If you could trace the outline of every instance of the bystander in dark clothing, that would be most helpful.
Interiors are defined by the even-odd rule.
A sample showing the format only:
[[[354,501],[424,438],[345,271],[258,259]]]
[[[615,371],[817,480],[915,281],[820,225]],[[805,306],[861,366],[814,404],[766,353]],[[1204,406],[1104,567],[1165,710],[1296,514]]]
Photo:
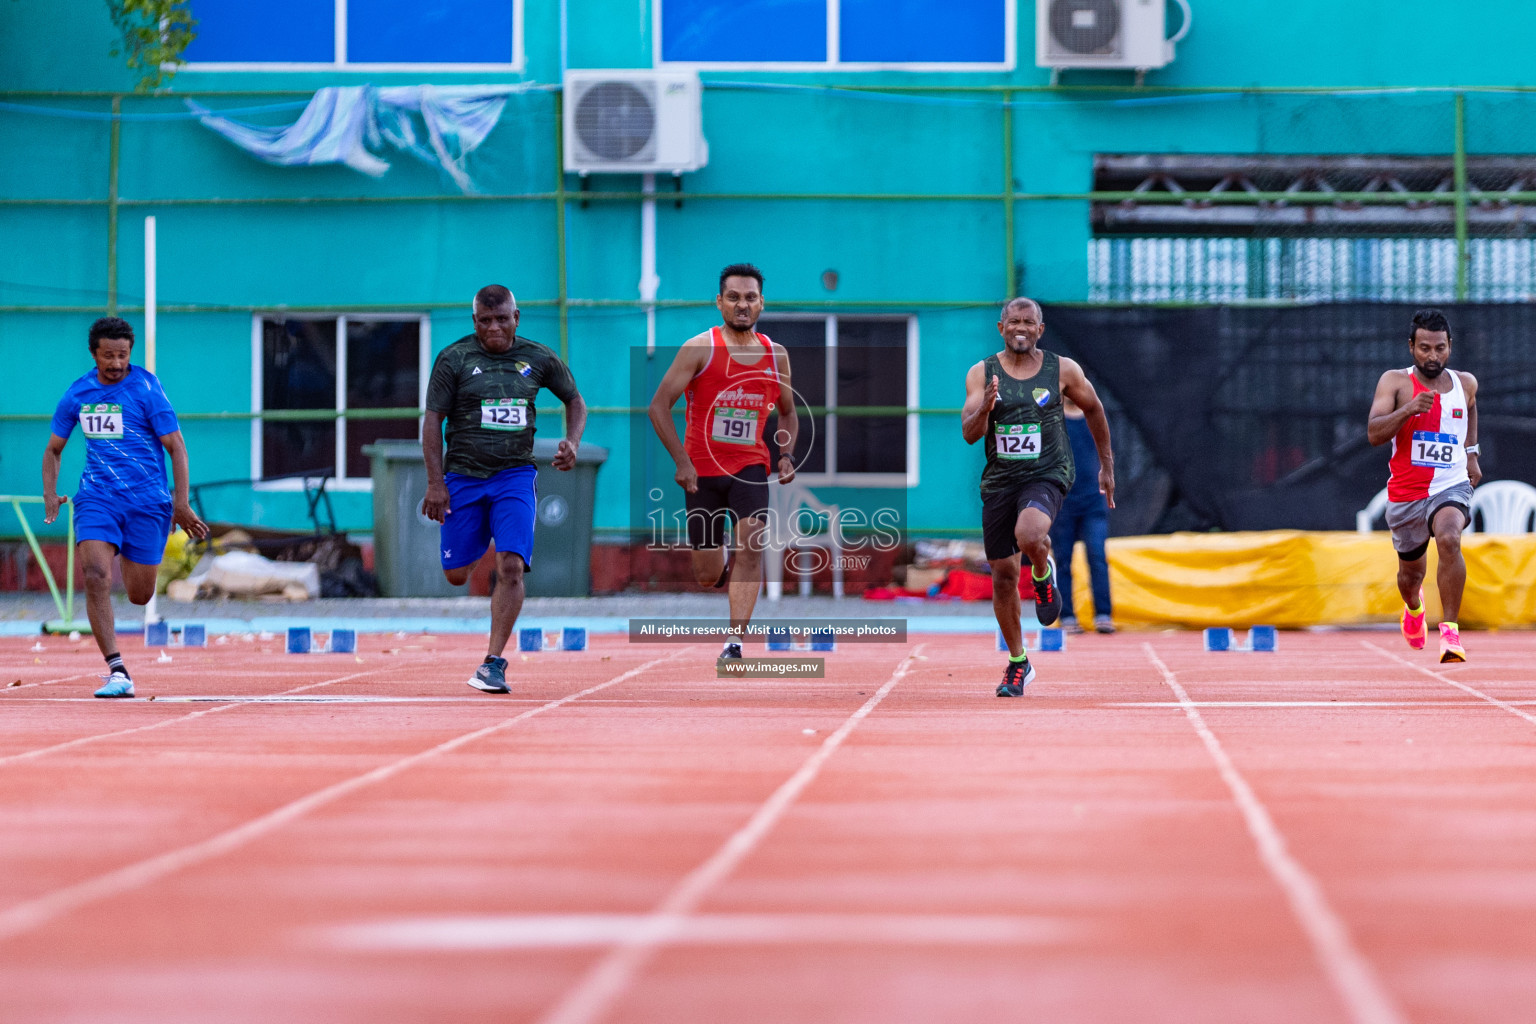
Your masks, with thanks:
[[[1108,534],[1108,505],[1098,486],[1099,460],[1092,436],[1081,411],[1069,402],[1064,402],[1065,425],[1077,471],[1075,483],[1068,493],[1052,526],[1051,535],[1063,604],[1061,618],[1063,627],[1073,632],[1083,632],[1075,613],[1072,577],[1072,561],[1075,544],[1081,540],[1085,546],[1090,576],[1095,628],[1100,633],[1114,633],[1108,566],[1105,547]]]

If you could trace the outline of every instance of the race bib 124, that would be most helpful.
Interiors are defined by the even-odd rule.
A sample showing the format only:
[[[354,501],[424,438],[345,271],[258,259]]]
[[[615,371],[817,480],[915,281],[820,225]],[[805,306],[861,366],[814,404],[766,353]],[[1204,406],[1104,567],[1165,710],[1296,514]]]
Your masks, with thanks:
[[[1039,423],[1019,424],[1006,424],[1000,423],[995,426],[996,455],[999,459],[1012,460],[1034,460],[1039,458],[1041,453],[1041,428]]]

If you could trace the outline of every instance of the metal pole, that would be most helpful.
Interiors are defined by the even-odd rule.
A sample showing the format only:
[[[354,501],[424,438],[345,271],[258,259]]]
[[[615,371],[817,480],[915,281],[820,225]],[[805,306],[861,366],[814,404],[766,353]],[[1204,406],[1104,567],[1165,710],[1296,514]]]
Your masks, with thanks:
[[[145,318],[144,322],[145,344],[144,355],[145,369],[152,374],[156,372],[157,340],[157,243],[156,220],[155,216],[146,216],[144,222],[144,278]],[[144,621],[146,626],[160,621],[157,606],[157,592],[153,592],[144,608],[145,612]]]
[[[145,292],[144,333],[145,337],[144,362],[145,368],[151,373],[156,373],[157,339],[157,247],[156,216],[146,216],[144,220],[144,286]]]
[[[641,203],[641,238],[639,295],[644,307],[646,318],[646,349],[648,357],[654,354],[656,345],[656,327],[655,306],[659,285],[659,278],[656,273],[656,227],[655,174],[644,174],[642,178],[642,191],[647,197]]]
[[[1016,258],[1015,253],[1015,213],[1014,200],[1015,186],[1013,170],[1013,124],[1012,91],[1004,91],[1003,96],[1002,146],[1003,154],[1003,199],[1005,250],[1005,299],[1011,299],[1017,292]]]
[[[111,104],[112,119],[110,124],[108,214],[107,313],[114,316],[117,311],[117,265],[118,187],[120,148],[120,126],[121,96],[113,94]]]
[[[1455,200],[1456,274],[1455,296],[1458,303],[1467,301],[1469,294],[1468,193],[1467,184],[1465,132],[1465,93],[1457,92],[1454,98],[1454,150],[1453,157]]]
[[[563,158],[563,90],[554,94],[554,108],[556,177],[555,203],[556,209],[557,307],[559,330],[559,353],[562,361],[569,362],[569,305],[567,287],[566,222],[567,207]]]

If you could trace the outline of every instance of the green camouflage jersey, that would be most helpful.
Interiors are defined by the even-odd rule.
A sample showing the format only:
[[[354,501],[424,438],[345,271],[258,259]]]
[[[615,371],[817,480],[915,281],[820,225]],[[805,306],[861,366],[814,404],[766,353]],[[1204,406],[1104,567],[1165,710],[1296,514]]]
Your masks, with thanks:
[[[437,357],[428,383],[426,408],[444,415],[447,444],[445,471],[484,479],[510,467],[533,464],[536,395],[542,386],[566,403],[577,396],[577,386],[568,367],[547,347],[518,336],[507,353],[489,354],[472,334],[448,346]]]
[[[1076,476],[1069,439],[1066,432],[1060,390],[1060,358],[1055,354],[1041,349],[1042,365],[1036,376],[1026,380],[1015,379],[1002,369],[997,353],[984,360],[984,386],[995,374],[999,383],[998,397],[989,415],[985,437],[986,464],[981,478],[981,494],[995,493],[1035,481],[1052,481],[1070,492]]]

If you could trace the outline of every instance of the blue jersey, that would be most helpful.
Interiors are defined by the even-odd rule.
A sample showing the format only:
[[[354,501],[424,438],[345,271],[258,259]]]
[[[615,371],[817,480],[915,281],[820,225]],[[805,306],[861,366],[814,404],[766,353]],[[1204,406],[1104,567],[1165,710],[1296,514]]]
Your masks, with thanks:
[[[52,422],[52,433],[67,440],[78,425],[86,437],[87,455],[76,498],[97,498],[125,505],[143,507],[168,504],[172,499],[167,483],[163,447],[158,438],[179,430],[178,420],[158,379],[142,367],[132,366],[122,381],[112,385],[101,385],[95,368],[71,384],[58,404]]]

